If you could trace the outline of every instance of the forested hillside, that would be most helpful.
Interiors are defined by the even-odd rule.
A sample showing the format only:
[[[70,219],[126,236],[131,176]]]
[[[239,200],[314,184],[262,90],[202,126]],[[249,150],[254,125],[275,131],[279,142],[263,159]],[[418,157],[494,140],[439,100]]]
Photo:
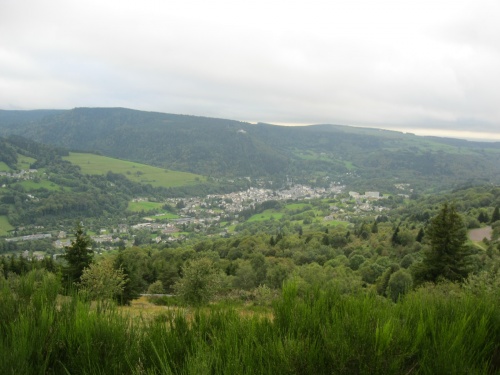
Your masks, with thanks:
[[[199,176],[187,173],[168,170],[87,154],[71,154],[64,149],[38,143],[18,135],[0,139],[0,236],[6,236],[8,231],[18,228],[17,235],[30,234],[44,230],[61,230],[72,228],[76,220],[87,220],[98,223],[112,223],[120,222],[129,216],[138,215],[127,211],[130,201],[135,197],[152,197],[153,200],[167,197],[201,195],[220,191],[238,189],[237,182],[222,186],[217,183],[208,183]]]
[[[98,152],[106,155],[172,169],[194,172],[206,176],[236,176],[265,177],[279,182],[289,175],[298,181],[333,180],[341,179],[350,185],[362,188],[391,189],[396,181],[409,183],[423,190],[450,188],[458,184],[500,182],[500,143],[484,143],[416,136],[397,132],[329,125],[301,127],[284,127],[265,124],[252,124],[228,120],[137,111],[119,108],[79,108],[68,111],[59,111],[28,122],[19,112],[10,114],[9,121],[0,119],[0,129],[5,133],[17,132],[38,141],[71,149]],[[9,125],[19,116],[16,127]]]

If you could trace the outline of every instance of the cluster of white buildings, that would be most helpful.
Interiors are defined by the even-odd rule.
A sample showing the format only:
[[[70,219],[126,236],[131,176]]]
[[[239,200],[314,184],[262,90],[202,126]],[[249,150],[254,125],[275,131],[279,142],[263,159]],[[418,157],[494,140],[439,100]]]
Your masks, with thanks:
[[[19,179],[23,179],[27,180],[32,178],[34,174],[38,173],[38,169],[29,169],[27,170],[22,170],[19,172],[3,172],[5,171],[0,172],[0,177],[5,177]]]

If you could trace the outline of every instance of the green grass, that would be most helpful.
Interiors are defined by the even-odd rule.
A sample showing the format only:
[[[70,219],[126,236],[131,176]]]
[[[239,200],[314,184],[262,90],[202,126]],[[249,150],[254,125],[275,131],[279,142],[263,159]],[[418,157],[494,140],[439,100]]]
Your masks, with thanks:
[[[248,222],[263,221],[271,220],[272,219],[279,220],[285,214],[272,210],[266,210],[260,214],[256,214],[250,217],[247,221]]]
[[[32,180],[26,180],[19,183],[22,186],[28,191],[41,189],[43,188],[51,191],[60,190],[61,190],[61,186],[54,183],[48,180],[42,180],[38,182],[36,182]],[[63,190],[67,191],[71,189],[64,187],[63,186]]]
[[[164,205],[162,203],[154,202],[140,201],[142,202],[129,202],[127,209],[128,211],[137,212],[145,211],[149,211],[157,209],[162,209],[160,208]]]
[[[0,172],[7,172],[11,170],[4,162],[0,162]]]
[[[288,204],[284,207],[288,210],[293,211],[301,210],[305,208],[306,207],[311,206],[310,204],[306,203],[291,203],[293,204]]]
[[[0,278],[0,351],[2,355],[0,373],[5,374],[293,374],[378,374],[499,374],[498,363],[491,363],[497,354],[500,337],[500,301],[491,294],[480,295],[438,286],[415,291],[396,303],[371,293],[344,294],[333,287],[299,289],[296,284],[285,284],[280,298],[274,303],[272,314],[243,314],[235,308],[221,304],[195,309],[165,309],[150,319],[128,315],[110,304],[85,301],[81,295],[60,296],[61,285],[57,276],[36,270],[9,283]]]
[[[206,180],[203,176],[186,172],[174,171],[155,167],[143,164],[127,161],[96,155],[83,153],[71,153],[68,157],[63,158],[80,167],[84,174],[104,175],[109,171],[116,173],[122,174],[132,181],[145,184],[150,184],[155,187],[173,187],[197,184]]]
[[[36,160],[36,159],[26,156],[19,154],[17,154],[18,160],[17,164],[17,168],[21,170],[25,170],[30,169],[31,164],[33,164]]]
[[[353,170],[356,169],[356,168],[352,162],[350,161],[344,161],[344,163],[345,167],[349,170]]]
[[[10,231],[14,229],[14,228],[9,222],[6,215],[0,215],[0,236],[5,236],[9,234],[8,231]]]
[[[175,214],[168,212],[167,213],[163,213],[160,215],[156,215],[149,218],[157,220],[170,219],[175,219],[179,218],[179,216]]]

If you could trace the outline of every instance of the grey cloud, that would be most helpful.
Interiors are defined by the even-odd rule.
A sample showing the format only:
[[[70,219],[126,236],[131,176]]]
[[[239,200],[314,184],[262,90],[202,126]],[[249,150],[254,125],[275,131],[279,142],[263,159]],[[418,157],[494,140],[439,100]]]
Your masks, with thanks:
[[[432,2],[368,1],[302,2],[260,1],[244,4],[222,0],[211,2],[146,0],[142,2],[129,1],[79,2],[70,0],[20,1],[5,0],[0,6],[0,35],[7,36],[0,45],[0,108],[68,108],[78,106],[123,106],[140,109],[231,118],[240,120],[285,123],[335,123],[369,126],[452,130],[463,129],[500,134],[500,110],[497,104],[500,81],[500,28],[495,18],[500,6],[489,0],[456,2],[445,0]]]

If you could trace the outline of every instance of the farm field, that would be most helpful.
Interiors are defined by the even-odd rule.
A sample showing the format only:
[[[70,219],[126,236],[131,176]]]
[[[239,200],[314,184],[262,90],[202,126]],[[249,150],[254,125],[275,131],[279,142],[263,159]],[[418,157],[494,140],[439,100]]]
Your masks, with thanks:
[[[4,215],[0,215],[0,236],[4,236],[10,234],[7,232],[14,229],[14,228],[8,221],[7,217]]]
[[[179,218],[179,216],[175,214],[168,212],[167,213],[163,213],[150,217],[144,219],[148,219],[157,220],[168,219],[175,219]]]
[[[192,173],[168,170],[143,164],[96,155],[83,153],[70,153],[68,157],[63,157],[63,159],[79,166],[83,174],[105,175],[108,171],[125,175],[129,180],[144,184],[150,184],[155,187],[175,187],[196,184],[205,180],[203,176]]]
[[[19,183],[25,189],[28,191],[41,189],[45,189],[53,191],[57,190],[61,190],[61,188],[66,191],[70,190],[70,188],[66,187],[62,187],[48,180],[42,180],[38,182],[36,182],[32,180],[27,180]]]
[[[307,207],[311,207],[311,205],[306,203],[290,203],[292,204],[287,204],[285,207],[286,209],[291,211],[298,210],[302,210],[306,208]]]
[[[163,205],[162,203],[154,202],[143,201],[139,202],[129,202],[127,209],[128,211],[137,212],[146,211],[150,211],[156,209],[160,209]]]
[[[0,162],[0,172],[6,172],[10,171],[10,169],[4,162]]]
[[[18,160],[17,164],[17,168],[21,170],[25,170],[30,169],[30,167],[36,160],[36,159],[26,156],[19,154],[17,154]]]
[[[260,214],[256,214],[252,216],[248,219],[248,222],[259,221],[264,221],[274,219],[279,220],[285,214],[278,212],[274,210],[266,210]]]

